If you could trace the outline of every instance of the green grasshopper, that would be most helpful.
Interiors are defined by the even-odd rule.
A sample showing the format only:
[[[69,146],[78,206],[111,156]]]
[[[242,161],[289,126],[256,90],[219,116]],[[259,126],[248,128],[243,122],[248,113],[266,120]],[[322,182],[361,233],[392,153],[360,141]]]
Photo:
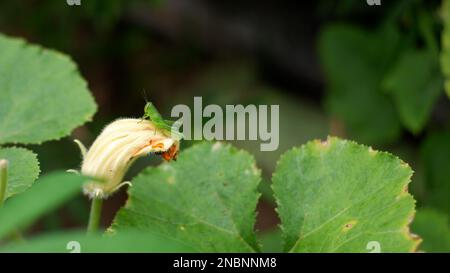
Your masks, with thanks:
[[[161,130],[167,135],[171,135],[172,133],[177,137],[181,139],[184,138],[183,134],[174,128],[173,129],[174,123],[175,122],[168,120],[164,120],[152,102],[147,101],[147,102],[144,108],[144,114],[142,118],[143,119],[147,119],[147,118],[151,121],[152,121],[156,128],[157,128]]]

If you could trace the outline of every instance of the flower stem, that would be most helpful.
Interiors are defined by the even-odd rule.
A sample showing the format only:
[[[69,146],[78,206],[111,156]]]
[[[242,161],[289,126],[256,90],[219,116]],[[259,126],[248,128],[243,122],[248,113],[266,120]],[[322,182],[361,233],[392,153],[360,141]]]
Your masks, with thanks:
[[[4,159],[0,159],[0,207],[2,206],[4,201],[6,197],[6,192],[8,181],[8,161]]]
[[[99,226],[103,201],[103,199],[94,197],[92,200],[90,213],[88,225],[87,229],[87,233],[92,233],[96,232]]]

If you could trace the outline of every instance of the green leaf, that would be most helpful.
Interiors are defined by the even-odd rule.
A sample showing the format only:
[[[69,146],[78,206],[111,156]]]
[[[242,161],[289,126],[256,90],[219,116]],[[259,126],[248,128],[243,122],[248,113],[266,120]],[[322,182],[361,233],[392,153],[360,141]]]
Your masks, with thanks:
[[[366,246],[373,241],[380,243],[381,252],[405,252],[414,251],[419,242],[410,236],[408,226],[414,214],[414,199],[406,190],[412,174],[410,167],[399,159],[387,153],[375,151],[368,147],[336,138],[328,138],[325,142],[313,141],[285,153],[280,159],[273,177],[273,186],[278,205],[278,212],[281,219],[285,242],[285,250],[291,252],[369,252]]]
[[[411,226],[412,231],[420,236],[423,240],[423,241],[419,249],[428,252],[450,252],[450,229],[448,220],[447,215],[438,211],[428,208],[424,208],[417,211],[415,219]]]
[[[264,232],[259,234],[258,238],[262,245],[261,249],[263,253],[283,253],[282,236],[281,230],[277,229],[272,230]]]
[[[398,110],[400,118],[405,127],[414,133],[419,133],[427,123],[434,106],[441,93],[443,82],[439,67],[439,62],[434,53],[426,50],[408,50],[403,53],[384,82],[385,89],[391,94]]]
[[[202,143],[193,146],[181,152],[179,158],[176,162],[162,164],[157,168],[148,168],[135,178],[129,192],[129,199],[125,207],[120,210],[111,228],[119,233],[129,228],[136,228],[147,231],[161,233],[187,243],[202,252],[252,252],[258,250],[253,228],[255,221],[255,210],[259,195],[256,191],[260,178],[260,171],[256,169],[252,156],[229,145],[218,143]]]
[[[8,183],[6,191],[6,199],[16,194],[22,193],[28,189],[38,177],[40,171],[39,167],[39,163],[37,159],[37,155],[28,149],[15,147],[9,147],[7,148],[0,148],[0,159],[4,159],[8,160]]]
[[[349,133],[359,141],[371,144],[379,144],[392,142],[400,136],[401,126],[393,103],[389,97],[381,88],[381,82],[390,65],[399,43],[400,39],[394,27],[389,27],[370,32],[351,25],[333,25],[325,28],[320,37],[319,44],[319,51],[328,87],[326,105],[331,113],[344,122]]]
[[[88,235],[84,232],[80,232],[70,231],[72,232],[48,234],[40,236],[24,243],[17,243],[8,245],[0,248],[0,252],[19,252],[34,253],[38,252],[67,253],[74,251],[79,242],[79,251],[82,253],[105,252],[109,253],[128,252],[160,252],[164,253],[171,252],[193,252],[193,249],[179,242],[157,234],[132,231],[121,232],[121,234],[110,236],[105,236],[100,234]]]
[[[27,191],[7,201],[0,210],[0,238],[4,237],[14,230],[22,229],[31,224],[41,216],[46,213],[51,211],[61,205],[68,200],[81,192],[81,188],[84,178],[80,176],[73,174],[61,172],[57,172],[42,177]]]
[[[441,66],[442,72],[445,77],[445,89],[448,96],[450,97],[450,0],[443,0],[442,9],[443,27],[443,31],[441,37],[442,48],[441,55]]]
[[[76,66],[70,58],[58,52],[41,48],[35,45],[30,45],[19,39],[6,37],[0,34],[0,117],[0,143],[13,143],[38,144],[45,141],[58,139],[67,135],[75,128],[90,120],[97,109],[92,96],[88,91],[86,82],[80,75]]]
[[[427,136],[425,140],[422,144],[421,150],[422,158],[424,165],[427,189],[426,204],[433,207],[438,208],[450,215],[450,167],[450,131],[435,132]]]

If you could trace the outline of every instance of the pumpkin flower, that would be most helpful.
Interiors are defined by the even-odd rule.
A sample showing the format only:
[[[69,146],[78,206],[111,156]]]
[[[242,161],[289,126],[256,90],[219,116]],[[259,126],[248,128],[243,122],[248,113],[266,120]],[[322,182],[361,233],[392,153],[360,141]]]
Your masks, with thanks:
[[[153,153],[161,155],[166,160],[176,159],[179,148],[180,138],[156,127],[152,121],[141,119],[126,118],[117,120],[107,125],[88,150],[83,145],[80,141],[74,140],[78,144],[83,155],[83,161],[81,169],[82,174],[92,178],[92,180],[85,184],[83,191],[87,195],[92,198],[100,198],[104,199],[116,191],[122,186],[127,184],[131,186],[130,182],[123,182],[124,175],[135,160],[140,157]]]

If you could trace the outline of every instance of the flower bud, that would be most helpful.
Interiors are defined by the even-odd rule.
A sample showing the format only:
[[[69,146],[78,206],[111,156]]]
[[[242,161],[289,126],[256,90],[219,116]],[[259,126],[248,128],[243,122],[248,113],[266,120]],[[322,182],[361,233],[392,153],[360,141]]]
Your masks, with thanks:
[[[180,138],[176,137],[165,131],[158,128],[149,120],[135,119],[120,119],[113,122],[108,125],[97,138],[89,149],[85,154],[81,169],[82,174],[93,178],[93,180],[85,184],[84,188],[84,192],[92,198],[106,198],[124,184],[129,183],[122,181],[127,170],[136,159],[151,153],[161,154],[165,160],[175,159],[179,149]]]

